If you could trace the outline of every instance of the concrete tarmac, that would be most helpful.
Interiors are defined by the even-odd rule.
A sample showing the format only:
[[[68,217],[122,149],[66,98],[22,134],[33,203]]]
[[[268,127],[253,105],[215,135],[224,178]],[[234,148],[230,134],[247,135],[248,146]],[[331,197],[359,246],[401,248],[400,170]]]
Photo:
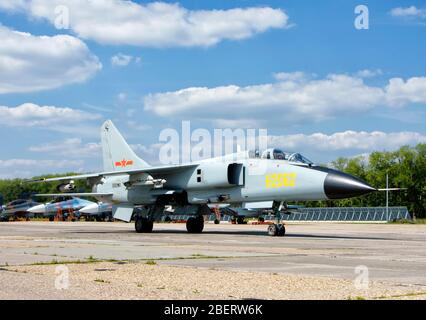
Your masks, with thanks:
[[[266,225],[256,225],[206,224],[205,231],[201,234],[187,234],[184,224],[155,224],[153,234],[139,234],[135,233],[133,224],[115,223],[69,222],[65,223],[35,222],[18,222],[16,223],[0,223],[0,266],[6,271],[17,266],[37,264],[65,263],[100,260],[114,262],[121,261],[143,262],[147,260],[155,260],[158,265],[190,267],[195,270],[208,268],[216,270],[297,276],[320,277],[353,281],[362,273],[368,272],[368,280],[389,283],[393,287],[416,287],[416,292],[426,292],[426,251],[424,247],[426,239],[426,225],[368,224],[326,223],[293,223],[287,225],[287,233],[284,238],[266,236]],[[6,281],[7,277],[0,270],[0,281]]]

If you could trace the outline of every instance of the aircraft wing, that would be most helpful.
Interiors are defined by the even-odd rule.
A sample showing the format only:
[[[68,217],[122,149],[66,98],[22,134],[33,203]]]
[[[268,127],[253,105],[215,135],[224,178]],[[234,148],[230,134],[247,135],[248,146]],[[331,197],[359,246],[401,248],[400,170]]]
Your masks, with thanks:
[[[184,165],[166,166],[148,167],[141,169],[137,169],[125,171],[116,171],[87,174],[81,175],[60,177],[35,180],[31,180],[25,181],[30,183],[45,182],[64,181],[77,180],[81,180],[93,178],[97,178],[105,176],[120,175],[128,174],[129,175],[144,173],[151,174],[168,174],[177,172],[181,171],[185,169],[193,168],[199,165],[197,164],[186,164]]]
[[[101,176],[101,174],[95,173],[93,174],[87,174],[83,175],[69,176],[52,178],[48,178],[33,180],[27,180],[24,182],[29,183],[50,182],[57,181],[63,181],[76,180],[80,180],[99,177]]]
[[[89,196],[96,197],[102,197],[111,196],[114,194],[110,193],[60,193],[56,194],[36,194],[33,196],[40,197],[62,197],[66,196],[73,197],[91,197]]]

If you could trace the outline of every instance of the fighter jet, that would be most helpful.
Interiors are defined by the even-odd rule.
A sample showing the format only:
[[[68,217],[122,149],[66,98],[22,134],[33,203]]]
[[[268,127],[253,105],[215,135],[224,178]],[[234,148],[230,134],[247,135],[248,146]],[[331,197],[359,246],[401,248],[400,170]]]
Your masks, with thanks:
[[[27,210],[32,207],[36,205],[38,205],[38,203],[30,199],[20,199],[11,202],[7,204],[2,207],[1,218],[2,221],[9,221],[10,219],[17,220],[20,218],[24,218],[28,220],[35,215],[28,212]]]
[[[58,187],[63,190],[72,189],[73,180],[86,179],[92,186],[92,193],[77,193],[72,195],[81,197],[88,196],[94,197],[103,202],[112,203],[113,218],[128,222],[132,219],[133,209],[136,205],[143,205],[148,208],[145,213],[135,216],[135,230],[140,233],[153,232],[153,222],[161,219],[166,205],[171,205],[175,208],[184,207],[187,214],[191,215],[186,224],[187,231],[191,233],[202,233],[204,226],[204,216],[211,214],[208,204],[219,203],[241,204],[248,202],[258,202],[271,201],[278,221],[268,227],[268,234],[272,236],[284,236],[285,228],[280,220],[280,213],[286,210],[286,201],[301,201],[339,199],[360,196],[377,190],[365,182],[348,174],[316,165],[298,153],[289,154],[277,149],[270,149],[263,152],[241,152],[231,155],[178,165],[151,166],[135,154],[111,121],[106,121],[101,128],[104,172],[48,179],[42,181],[59,181],[63,183]]]
[[[96,203],[86,200],[70,196],[66,194],[62,194],[62,195],[56,198],[52,201],[48,203],[44,204],[38,204],[26,210],[30,213],[38,215],[49,218],[49,221],[54,221],[55,217],[58,217],[59,219],[64,221],[71,217],[71,219],[75,220],[79,219],[80,216],[78,212],[81,209],[90,205],[96,204]]]

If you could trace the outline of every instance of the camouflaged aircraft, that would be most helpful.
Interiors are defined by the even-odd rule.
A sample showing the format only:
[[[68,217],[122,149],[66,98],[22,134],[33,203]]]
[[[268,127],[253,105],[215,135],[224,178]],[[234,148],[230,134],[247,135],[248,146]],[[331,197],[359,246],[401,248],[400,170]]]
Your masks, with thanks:
[[[55,217],[58,217],[65,221],[69,217],[73,217],[72,219],[76,220],[80,218],[79,210],[88,206],[96,204],[96,203],[83,199],[78,198],[69,196],[72,194],[61,194],[61,196],[57,197],[49,203],[42,204],[38,204],[32,207],[27,210],[28,212],[37,216],[45,217],[49,219],[49,221],[54,221]]]
[[[285,236],[285,228],[281,221],[281,213],[286,210],[288,201],[301,201],[339,199],[360,196],[377,190],[365,182],[355,177],[339,171],[316,165],[298,153],[286,153],[278,149],[269,149],[264,151],[242,152],[180,165],[151,166],[135,154],[111,121],[106,121],[101,128],[101,134],[104,172],[40,180],[45,182],[58,181],[63,183],[57,187],[63,191],[72,190],[74,181],[78,179],[86,179],[92,187],[92,193],[74,193],[70,195],[81,197],[91,196],[105,203],[112,203],[113,218],[128,222],[132,220],[134,206],[143,205],[145,209],[135,216],[135,230],[140,233],[148,233],[153,231],[153,221],[161,221],[166,204],[182,209],[190,216],[186,224],[187,231],[191,233],[202,233],[204,226],[204,216],[210,214],[209,204],[219,203],[240,204],[270,201],[278,221],[268,227],[268,234],[272,236]]]
[[[15,200],[3,206],[0,211],[0,220],[2,221],[17,220],[22,218],[28,220],[35,216],[30,212],[28,212],[28,209],[39,204],[31,199],[18,199],[20,200]]]

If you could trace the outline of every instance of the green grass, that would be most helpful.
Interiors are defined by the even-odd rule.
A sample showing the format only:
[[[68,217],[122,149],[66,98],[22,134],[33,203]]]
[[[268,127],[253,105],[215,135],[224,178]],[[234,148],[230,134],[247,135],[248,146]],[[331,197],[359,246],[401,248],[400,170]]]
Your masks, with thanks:
[[[94,282],[101,283],[107,283],[107,284],[111,282],[101,279],[95,279]]]
[[[148,265],[156,265],[158,261],[168,261],[183,260],[206,259],[228,259],[243,258],[243,256],[211,256],[199,254],[193,254],[193,255],[186,257],[160,258],[154,259],[142,259],[128,260],[106,259],[97,259],[92,256],[90,256],[84,260],[63,260],[59,261],[55,259],[50,261],[44,262],[38,262],[27,264],[22,265],[24,266],[40,266],[47,265],[70,264],[86,264],[106,262],[123,264],[130,263],[144,263]],[[265,256],[256,256],[256,258],[261,258]],[[3,266],[8,266],[7,263]]]
[[[94,259],[93,255],[90,255],[86,260],[89,262],[95,262],[99,260],[95,258]]]
[[[378,299],[384,299],[395,298],[412,297],[424,295],[426,295],[426,292],[414,292],[405,294],[398,295],[382,296],[375,298]]]
[[[366,298],[362,296],[358,296],[352,297],[351,296],[347,299],[350,300],[366,300]]]
[[[387,223],[394,224],[426,224],[426,219],[418,219],[414,220],[404,219],[398,219],[400,220],[390,221]]]

